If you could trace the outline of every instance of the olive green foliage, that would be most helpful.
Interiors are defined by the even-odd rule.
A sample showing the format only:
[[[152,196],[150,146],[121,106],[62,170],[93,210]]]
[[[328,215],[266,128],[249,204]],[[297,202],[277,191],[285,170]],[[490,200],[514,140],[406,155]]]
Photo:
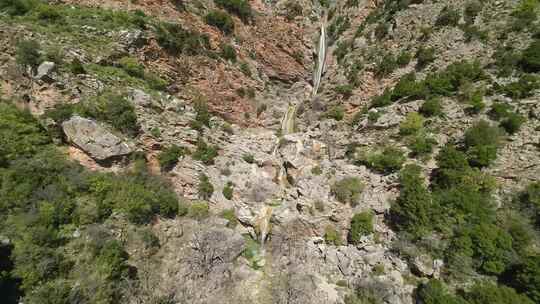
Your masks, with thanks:
[[[424,184],[424,179],[421,174],[421,168],[415,165],[407,165],[400,171],[400,193],[398,197],[391,207],[390,213],[392,217],[392,223],[397,226],[400,230],[404,230],[414,235],[423,235],[430,231],[434,225],[433,220],[438,208],[430,193]]]
[[[223,218],[227,220],[228,220],[227,227],[234,229],[238,224],[238,221],[236,217],[234,209],[227,209],[223,211],[222,211],[220,215]]]
[[[459,10],[455,8],[449,6],[445,6],[442,10],[437,18],[437,19],[435,23],[436,26],[457,26],[461,17]]]
[[[333,22],[328,26],[327,30],[328,40],[332,43],[338,39],[340,35],[350,27],[350,21],[348,17],[341,15],[340,15],[335,18],[333,18]]]
[[[540,40],[536,39],[528,47],[528,48],[523,51],[522,57],[521,64],[524,70],[530,72],[540,72]]]
[[[325,227],[324,237],[325,243],[331,245],[340,246],[342,243],[341,237],[339,231],[337,231],[335,227],[331,225],[329,225]]]
[[[514,99],[521,99],[533,96],[535,90],[540,89],[540,77],[536,75],[532,74],[522,74],[518,80],[501,87],[499,90],[506,95]]]
[[[33,304],[44,303],[42,299],[47,299],[48,303],[68,303],[73,300],[90,303],[110,303],[119,301],[121,283],[131,279],[128,273],[127,255],[120,242],[116,241],[100,223],[107,220],[113,212],[124,216],[133,223],[148,223],[155,215],[175,216],[178,209],[178,200],[170,186],[160,179],[137,169],[120,174],[111,174],[88,171],[78,164],[66,160],[64,155],[55,149],[38,123],[27,113],[17,110],[14,106],[2,103],[0,114],[0,158],[5,160],[0,169],[0,233],[10,239],[13,249],[10,257],[13,264],[12,274],[21,281],[20,287],[24,293],[24,302]],[[80,238],[71,237],[76,228],[81,234]],[[92,285],[96,289],[87,289]],[[16,138],[18,142],[10,142]]]
[[[86,70],[84,67],[84,66],[81,61],[77,58],[74,58],[69,65],[69,69],[74,75],[85,74],[86,74]]]
[[[515,303],[524,304],[533,304],[534,302],[530,299],[524,295],[518,293],[513,289],[505,286],[497,285],[491,282],[479,282],[473,286],[470,292],[466,293],[464,297],[467,301],[466,303],[473,304],[517,304]]]
[[[364,186],[359,178],[353,177],[346,177],[334,183],[331,188],[332,193],[334,194],[337,200],[343,203],[349,203],[353,206],[357,204]]]
[[[468,102],[471,106],[467,109],[472,113],[477,114],[481,112],[485,107],[486,106],[484,102],[484,92],[481,90],[476,90],[471,93],[469,97]]]
[[[230,45],[228,44],[222,44],[221,47],[221,51],[220,56],[226,60],[229,60],[233,62],[236,62],[237,58],[236,50]]]
[[[383,107],[392,104],[392,91],[387,89],[383,92],[383,94],[373,97],[371,101],[371,107],[375,108],[378,107]]]
[[[402,51],[398,56],[396,59],[397,64],[401,67],[407,66],[410,62],[412,59],[412,55],[410,52],[406,51]]]
[[[436,52],[434,48],[424,48],[422,45],[417,52],[416,55],[417,61],[417,65],[419,68],[423,68],[434,61],[435,59],[435,52]]]
[[[251,164],[255,162],[255,158],[254,158],[253,154],[244,154],[242,157],[242,159],[246,162]]]
[[[173,55],[178,55],[182,54],[191,55],[195,55],[200,54],[208,48],[209,44],[209,40],[208,36],[184,29],[181,25],[173,23],[164,23],[157,24],[156,29],[156,39],[160,46]]]
[[[7,165],[9,161],[30,157],[39,151],[41,147],[49,143],[50,139],[43,128],[35,120],[29,112],[16,109],[13,105],[0,101],[0,167]]]
[[[218,147],[214,145],[209,145],[201,138],[199,138],[197,144],[197,149],[192,155],[193,158],[202,162],[207,165],[213,164],[214,163],[214,159],[218,154]]]
[[[495,160],[497,156],[497,151],[501,137],[501,133],[498,127],[491,126],[487,121],[480,121],[465,132],[464,142],[471,165],[483,167],[483,166],[487,166]]]
[[[5,0],[0,3],[0,11],[5,12],[9,15],[13,16],[17,16],[24,15],[36,8],[39,2],[34,0]]]
[[[470,24],[474,23],[474,22],[476,18],[482,10],[483,8],[483,4],[481,1],[477,0],[472,0],[467,3],[464,11],[465,19],[466,23]]]
[[[183,156],[186,152],[185,149],[176,145],[172,145],[172,146],[166,148],[158,154],[158,159],[160,166],[162,170],[168,170],[172,169],[177,162],[179,158]]]
[[[467,302],[461,298],[453,295],[450,293],[444,283],[436,279],[432,279],[426,283],[422,284],[418,287],[417,294],[417,300],[425,304],[467,304]]]
[[[525,214],[527,214],[532,217],[533,222],[540,228],[540,182],[535,182],[537,183],[532,183],[526,187],[526,188],[519,196],[519,202]]]
[[[517,290],[525,294],[532,300],[537,303],[540,301],[540,255],[537,253],[530,255],[526,257],[522,263],[512,270],[511,275],[512,281],[512,286]]]
[[[297,16],[302,16],[303,12],[303,8],[301,4],[295,1],[288,1],[285,6],[286,8],[286,17],[288,21],[290,21],[294,20]]]
[[[156,75],[152,73],[146,71],[144,66],[138,62],[137,58],[129,57],[124,57],[119,60],[120,66],[129,76],[145,80],[149,87],[153,89],[159,90],[163,90],[167,86],[167,82]],[[80,68],[75,66],[72,68]]]
[[[203,174],[202,173],[199,177],[198,194],[199,198],[203,199],[204,200],[208,200],[212,195],[214,191],[214,188],[209,179],[207,175]]]
[[[349,85],[344,85],[336,86],[334,89],[334,91],[342,96],[347,99],[348,98],[352,96],[352,93],[354,88],[352,85],[348,84]]]
[[[500,123],[500,125],[506,132],[510,134],[514,134],[518,132],[522,125],[525,121],[525,117],[519,114],[515,113],[509,113]]]
[[[381,57],[376,66],[374,71],[376,76],[379,77],[383,77],[388,75],[392,73],[398,66],[396,59],[391,53],[387,53],[382,57]]]
[[[134,106],[121,94],[111,92],[107,92],[100,95],[93,99],[88,101],[81,105],[82,109],[81,113],[85,116],[89,116],[98,120],[106,122],[112,125],[113,127],[122,132],[129,135],[134,136],[138,134],[140,128],[137,119]]]
[[[229,34],[233,33],[234,29],[234,22],[230,15],[224,12],[217,10],[213,10],[206,15],[205,19],[207,24],[214,26],[221,30],[224,34]]]
[[[515,31],[521,31],[529,29],[533,30],[532,29],[534,23],[538,18],[538,12],[539,4],[538,0],[521,0],[519,4],[512,13],[513,20],[511,20],[510,28]]]
[[[435,97],[427,100],[423,103],[419,110],[420,113],[424,116],[429,117],[440,116],[443,114],[442,109],[443,111],[442,106],[440,98]]]
[[[337,121],[339,121],[343,120],[345,113],[344,114],[345,110],[344,107],[340,105],[336,105],[329,109],[324,115],[324,117],[333,119]]]
[[[434,138],[423,132],[420,132],[409,140],[408,146],[411,151],[413,156],[423,156],[428,155],[432,153],[434,148],[437,144],[437,142]]]
[[[357,160],[360,164],[363,164],[376,171],[387,174],[400,170],[406,158],[402,149],[391,146],[387,146],[380,151],[368,153],[360,156]]]
[[[234,185],[231,181],[227,182],[222,191],[223,196],[227,199],[230,200],[233,198],[234,186]]]
[[[195,219],[200,220],[201,220],[208,217],[209,215],[209,206],[207,202],[193,202],[189,207],[188,212],[188,216]]]
[[[351,224],[349,232],[348,237],[349,242],[356,244],[360,242],[361,237],[373,233],[374,230],[373,225],[374,216],[373,212],[369,211],[358,213],[353,216],[351,220]]]
[[[19,65],[31,67],[35,69],[41,62],[41,57],[40,50],[41,48],[38,42],[34,40],[23,40],[17,43],[16,56],[16,60]]]
[[[424,123],[425,119],[419,114],[415,112],[411,112],[409,113],[408,113],[404,120],[400,123],[399,130],[400,135],[411,135],[415,134],[423,128]]]
[[[191,127],[196,130],[200,132],[202,132],[204,126],[209,127],[210,127],[210,123],[211,115],[208,108],[208,104],[203,100],[198,100],[194,103],[194,107],[196,114],[195,121],[194,119],[191,123]]]
[[[251,6],[247,0],[214,0],[215,3],[226,10],[230,13],[236,15],[244,22],[249,22],[253,20],[253,14]]]
[[[392,95],[391,99],[394,101],[404,98],[407,100],[412,100],[421,99],[425,97],[428,93],[424,83],[416,81],[416,76],[413,72],[402,77],[393,89],[392,91]]]

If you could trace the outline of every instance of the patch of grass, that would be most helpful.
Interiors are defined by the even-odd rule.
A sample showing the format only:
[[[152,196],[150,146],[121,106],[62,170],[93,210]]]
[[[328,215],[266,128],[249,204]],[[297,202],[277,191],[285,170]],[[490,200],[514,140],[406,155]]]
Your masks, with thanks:
[[[368,211],[355,214],[351,220],[351,224],[348,236],[348,240],[353,244],[358,244],[362,236],[371,234],[374,230],[373,225],[374,215],[372,211]]]
[[[331,225],[329,225],[325,227],[325,231],[324,235],[325,243],[329,245],[340,246],[341,246],[342,243],[341,238],[339,231],[337,231],[335,227]]]
[[[189,206],[187,215],[192,218],[199,220],[206,218],[209,216],[209,206],[207,202],[194,202]]]
[[[423,128],[424,123],[425,119],[419,114],[415,112],[411,112],[409,113],[408,113],[405,119],[400,123],[399,130],[400,135],[411,135],[415,134]]]
[[[229,221],[227,224],[227,227],[233,229],[238,225],[238,221],[236,217],[234,209],[227,209],[223,211],[222,211],[220,215],[223,218]]]

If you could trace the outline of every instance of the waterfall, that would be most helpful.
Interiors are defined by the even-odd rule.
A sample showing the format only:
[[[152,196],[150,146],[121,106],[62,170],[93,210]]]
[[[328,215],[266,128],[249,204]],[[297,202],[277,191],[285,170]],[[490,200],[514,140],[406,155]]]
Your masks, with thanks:
[[[321,23],[320,34],[318,49],[318,59],[316,69],[314,76],[314,82],[313,91],[312,95],[315,96],[317,93],[320,85],[323,72],[324,72],[326,55],[326,31],[324,23]]]

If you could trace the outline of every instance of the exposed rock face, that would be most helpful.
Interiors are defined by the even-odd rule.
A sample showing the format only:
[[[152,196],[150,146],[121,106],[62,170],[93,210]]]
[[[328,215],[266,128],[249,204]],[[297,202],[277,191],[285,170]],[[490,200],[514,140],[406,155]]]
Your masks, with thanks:
[[[133,150],[129,144],[103,127],[93,120],[84,118],[77,116],[75,116],[62,124],[63,131],[66,136],[67,140],[80,148],[87,153],[93,158],[100,161],[106,160],[110,158],[130,154]]]
[[[45,61],[39,65],[37,69],[36,78],[47,82],[52,82],[53,80],[52,75],[51,75],[56,67],[56,64],[53,62]]]

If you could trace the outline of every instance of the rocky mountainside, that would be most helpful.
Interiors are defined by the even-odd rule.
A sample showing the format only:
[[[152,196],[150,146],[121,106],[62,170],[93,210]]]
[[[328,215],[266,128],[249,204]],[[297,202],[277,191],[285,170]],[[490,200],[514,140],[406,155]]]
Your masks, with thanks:
[[[475,0],[309,0],[124,0],[2,0],[0,12],[0,294],[10,303],[290,303],[401,304],[418,303],[507,304],[540,303],[540,2],[536,0],[479,1]]]

